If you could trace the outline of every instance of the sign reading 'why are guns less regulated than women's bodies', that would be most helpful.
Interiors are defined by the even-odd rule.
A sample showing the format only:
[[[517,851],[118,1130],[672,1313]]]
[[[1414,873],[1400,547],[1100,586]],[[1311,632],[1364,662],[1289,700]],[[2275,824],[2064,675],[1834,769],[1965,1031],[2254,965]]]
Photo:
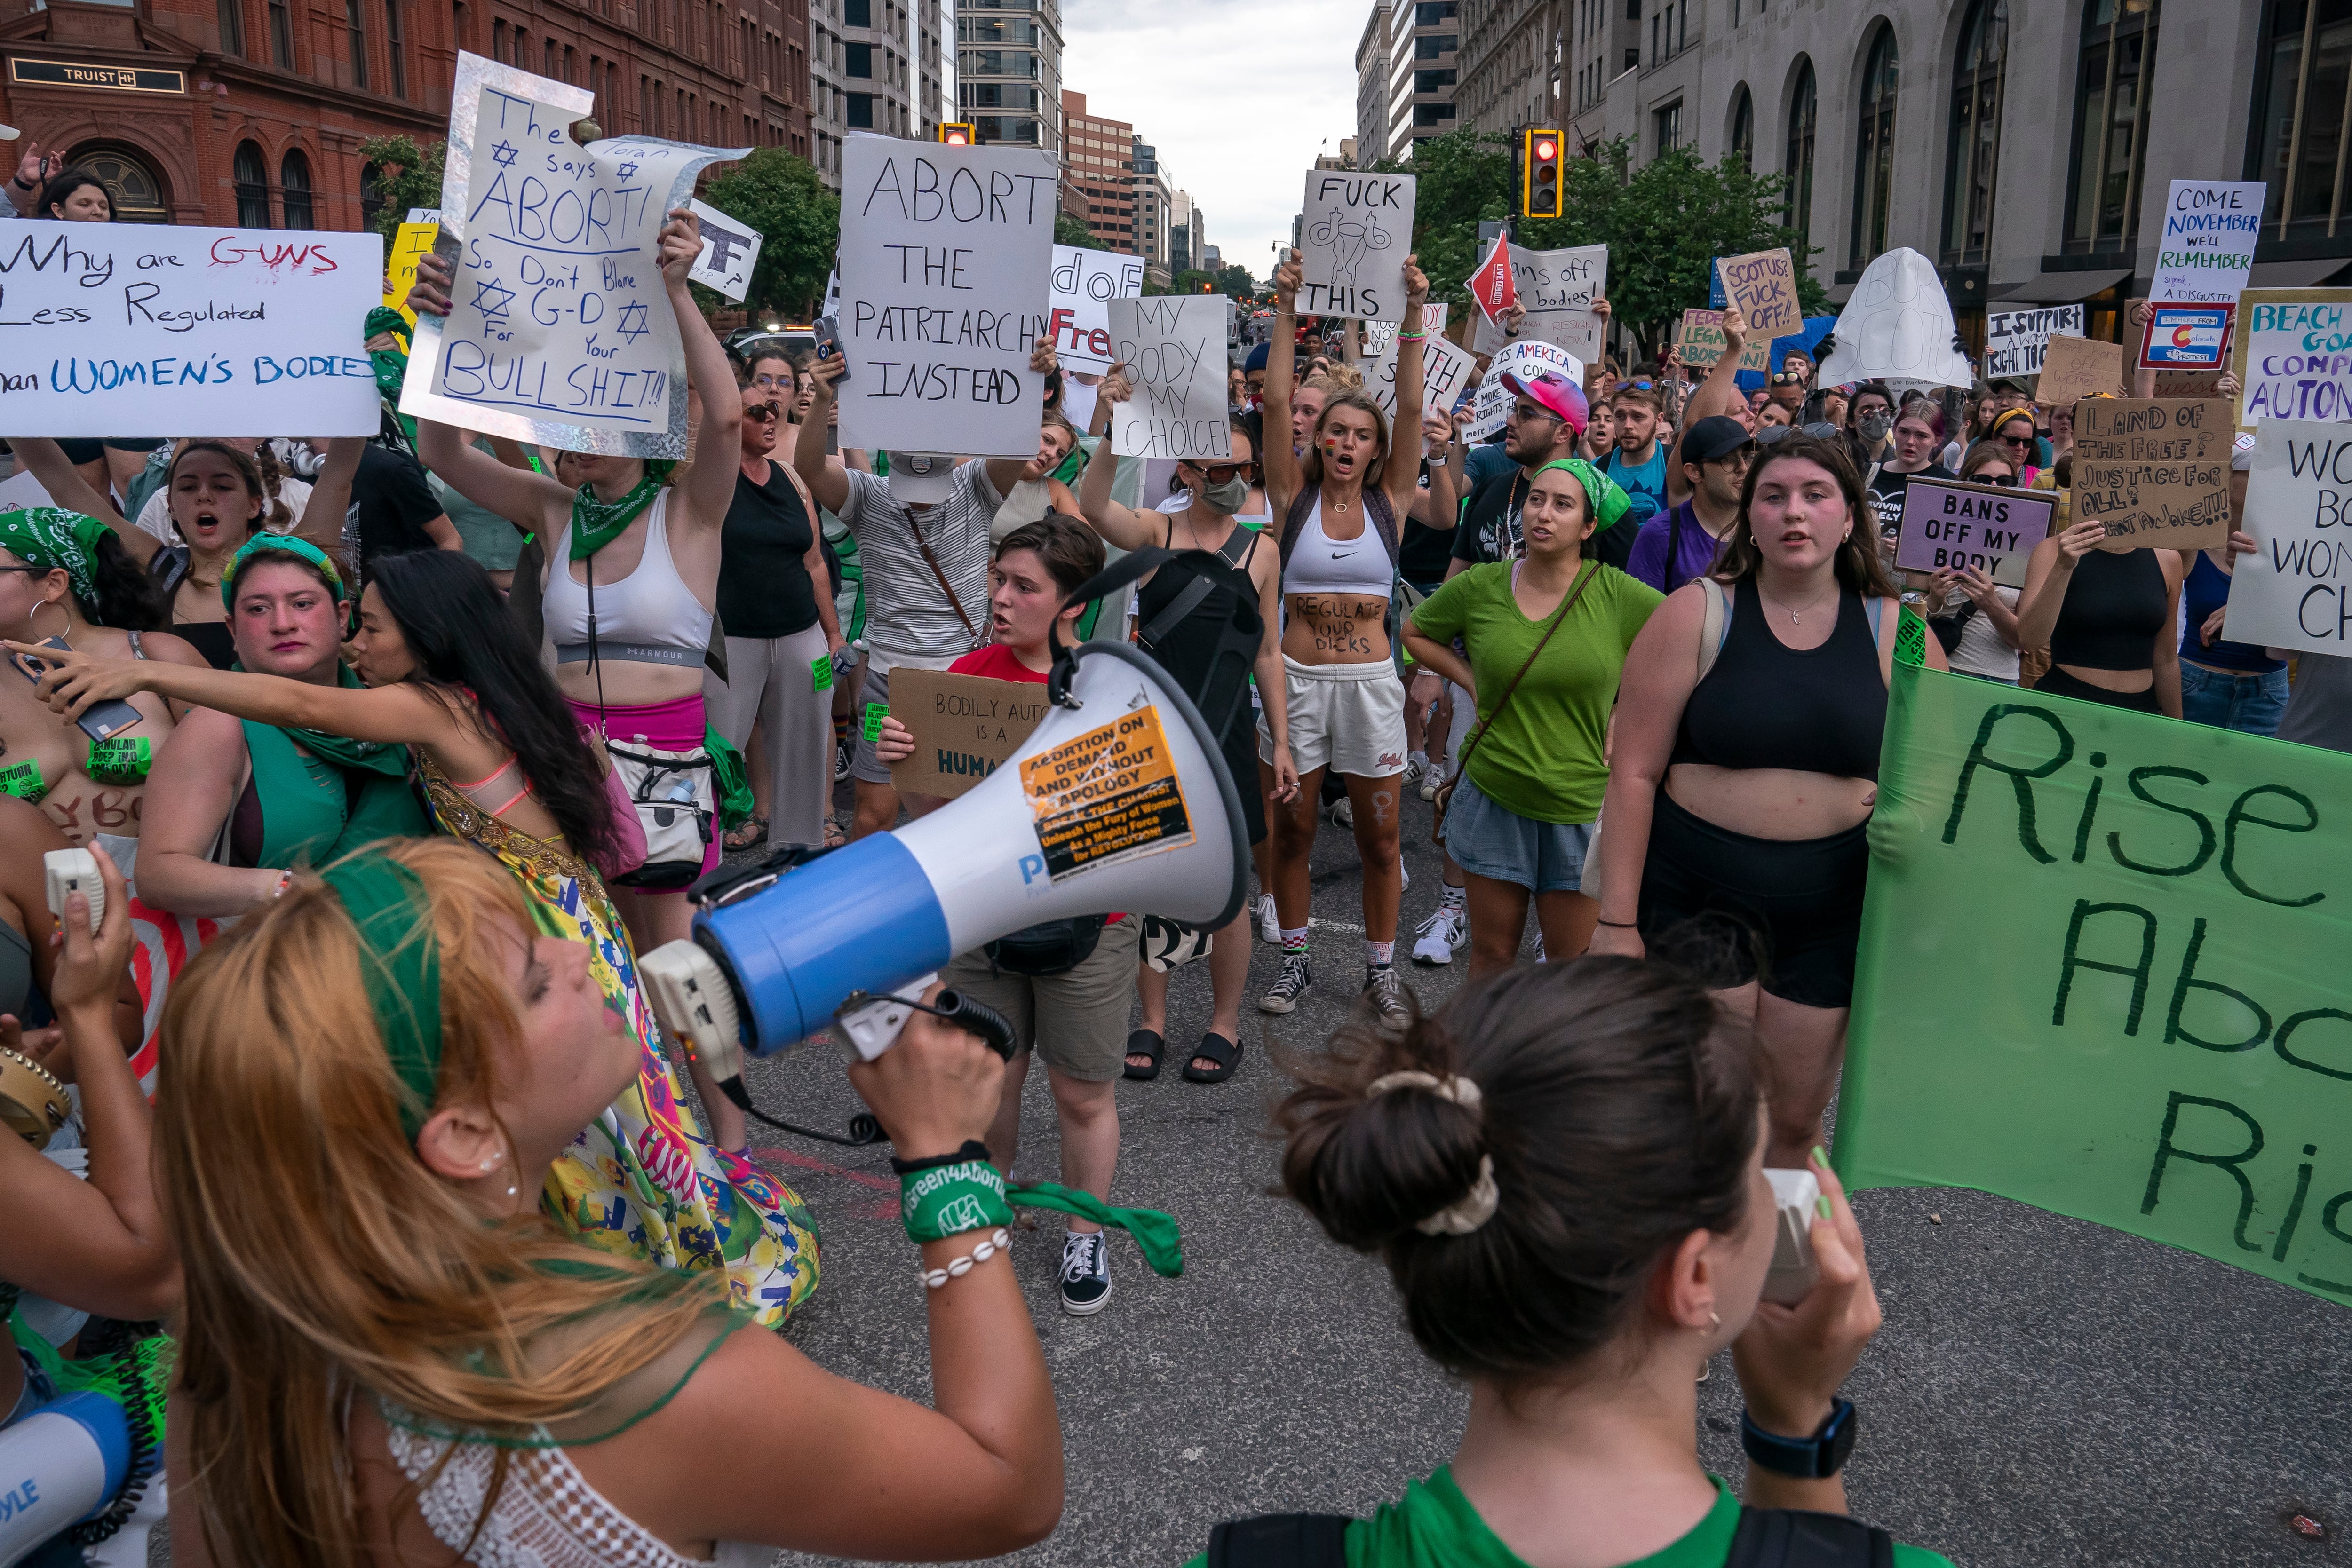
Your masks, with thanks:
[[[437,253],[457,258],[450,316],[421,320],[400,404],[403,413],[562,449],[667,459],[685,455],[687,390],[682,345],[660,267],[659,234],[670,210],[684,206],[704,165],[748,153],[644,139],[610,140],[579,147],[568,129],[593,108],[592,93],[470,54],[460,54],[453,91]]]
[[[373,434],[380,423],[379,396],[363,344],[365,314],[378,302],[384,244],[374,233],[302,233],[19,220],[0,231],[0,428],[25,436],[100,436],[132,428],[197,430],[229,435],[266,435],[298,430],[321,435]]]

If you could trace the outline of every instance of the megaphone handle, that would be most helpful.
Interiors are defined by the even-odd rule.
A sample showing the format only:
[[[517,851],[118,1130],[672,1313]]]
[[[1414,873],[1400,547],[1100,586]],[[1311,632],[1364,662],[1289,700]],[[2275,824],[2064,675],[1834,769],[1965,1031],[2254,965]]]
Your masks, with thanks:
[[[942,989],[935,1004],[925,1004],[920,997],[938,977],[935,974],[921,977],[891,994],[844,1008],[836,1016],[847,1045],[858,1057],[870,1061],[895,1044],[912,1011],[926,1011],[956,1027],[975,1034],[1008,1061],[1017,1047],[1012,1026],[1000,1012],[952,989]]]

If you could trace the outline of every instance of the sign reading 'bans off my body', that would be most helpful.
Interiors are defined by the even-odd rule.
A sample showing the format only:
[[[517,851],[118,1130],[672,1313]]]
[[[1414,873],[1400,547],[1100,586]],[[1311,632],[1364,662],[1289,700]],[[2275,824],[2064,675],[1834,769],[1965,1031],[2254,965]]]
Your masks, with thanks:
[[[1402,268],[1411,251],[1417,186],[1414,175],[1318,170],[1307,172],[1301,222],[1303,280],[1296,300],[1301,314],[1402,322],[1406,302]]]
[[[2055,507],[2057,493],[1914,477],[1906,486],[1895,564],[1899,570],[1922,571],[1975,569],[2021,587],[2024,559],[2047,535]]]

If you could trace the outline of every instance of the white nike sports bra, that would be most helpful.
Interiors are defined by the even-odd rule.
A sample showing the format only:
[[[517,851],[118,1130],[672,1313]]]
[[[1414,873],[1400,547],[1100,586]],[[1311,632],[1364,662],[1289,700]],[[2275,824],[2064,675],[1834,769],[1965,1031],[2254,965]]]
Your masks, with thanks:
[[[1395,570],[1383,541],[1367,516],[1363,520],[1360,537],[1334,542],[1324,530],[1319,493],[1291,551],[1282,580],[1283,593],[1320,593],[1386,600],[1391,596]]]

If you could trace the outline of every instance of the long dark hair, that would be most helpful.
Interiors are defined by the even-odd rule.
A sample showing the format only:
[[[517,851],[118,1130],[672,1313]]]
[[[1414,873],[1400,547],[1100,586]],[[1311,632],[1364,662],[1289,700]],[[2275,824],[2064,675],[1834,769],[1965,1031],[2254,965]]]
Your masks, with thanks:
[[[93,596],[87,600],[77,598],[87,618],[95,624],[125,631],[163,630],[170,622],[171,603],[158,579],[136,561],[111,530],[98,540],[93,554]]]
[[[600,768],[566,701],[499,596],[485,569],[460,552],[428,549],[379,557],[370,577],[399,627],[416,667],[410,678],[459,709],[469,695],[493,735],[515,751],[532,795],[551,817],[574,853],[593,862],[609,858],[616,834]]]
[[[53,208],[84,187],[98,187],[107,198],[110,223],[118,220],[117,205],[113,193],[95,175],[84,168],[62,171],[45,183],[37,200],[35,216],[53,219]]]
[[[1878,531],[1864,503],[1860,476],[1843,437],[1826,438],[1793,434],[1761,450],[1746,475],[1738,512],[1721,546],[1712,577],[1729,585],[1755,574],[1761,558],[1751,530],[1750,509],[1760,477],[1773,464],[1800,459],[1814,463],[1830,473],[1844,497],[1853,527],[1835,552],[1834,568],[1838,582],[1864,597],[1895,598],[1901,593],[1883,564],[1878,549]]]

